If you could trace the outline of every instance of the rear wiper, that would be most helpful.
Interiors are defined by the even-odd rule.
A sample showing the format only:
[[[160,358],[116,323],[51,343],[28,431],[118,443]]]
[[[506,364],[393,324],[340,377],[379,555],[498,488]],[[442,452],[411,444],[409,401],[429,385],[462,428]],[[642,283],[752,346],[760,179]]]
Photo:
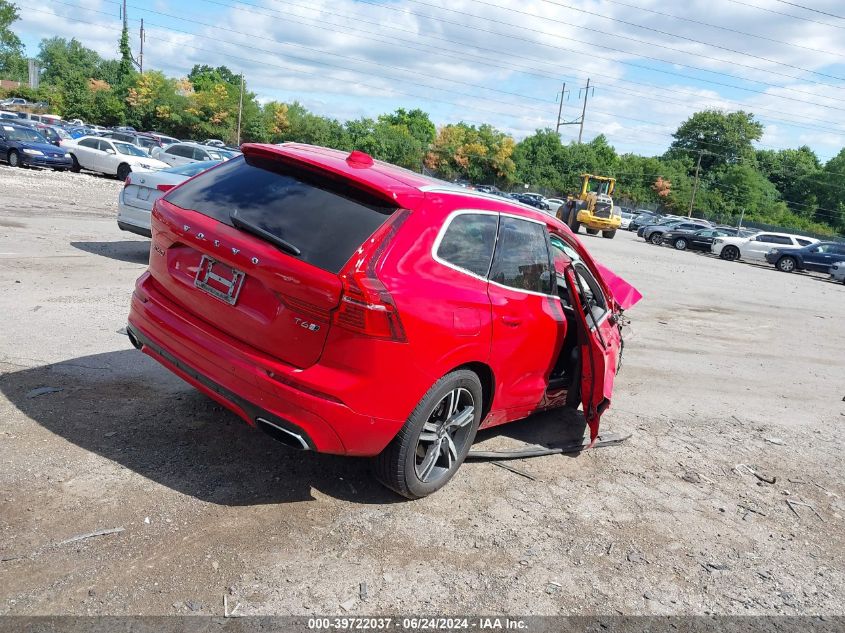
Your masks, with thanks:
[[[235,227],[250,233],[265,240],[277,246],[284,251],[296,256],[301,256],[301,250],[293,244],[274,234],[260,227],[245,220],[238,215],[238,210],[233,210],[230,215],[230,219]]]

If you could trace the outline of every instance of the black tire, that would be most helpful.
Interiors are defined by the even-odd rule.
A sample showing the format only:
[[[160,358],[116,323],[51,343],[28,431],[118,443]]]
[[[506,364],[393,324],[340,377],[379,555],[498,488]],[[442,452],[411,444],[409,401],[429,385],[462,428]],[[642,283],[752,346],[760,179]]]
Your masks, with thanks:
[[[732,245],[726,245],[720,253],[720,258],[729,261],[734,261],[738,259],[740,255],[739,251],[737,247]]]
[[[128,177],[132,170],[130,166],[126,163],[122,163],[117,170],[116,176],[118,180],[123,181]]]
[[[602,232],[602,237],[608,239],[612,239],[614,238],[616,234],[616,230],[614,229],[615,230],[603,231]]]
[[[779,259],[776,264],[777,269],[782,272],[794,272],[797,268],[797,263],[794,257],[790,256],[784,256]]]
[[[8,151],[7,160],[10,167],[21,167],[23,166],[20,161],[19,153],[15,149]]]
[[[75,155],[71,153],[70,158],[71,156],[72,165],[70,169],[72,172],[77,173],[81,171],[81,167]]]
[[[662,234],[658,232],[652,232],[648,240],[651,243],[655,245],[662,245]]]
[[[687,249],[688,243],[686,239],[682,237],[678,237],[673,242],[673,247],[677,250],[683,251]]]
[[[418,499],[434,493],[450,480],[463,462],[472,444],[481,419],[482,397],[482,387],[478,376],[470,370],[457,370],[446,375],[436,382],[423,397],[397,435],[380,454],[373,459],[373,469],[375,477],[388,488],[409,499]],[[448,432],[448,420],[462,421],[471,415],[471,419],[453,427],[453,432]],[[453,409],[451,416],[447,415],[447,409]],[[457,402],[451,399],[457,392]]]
[[[574,203],[570,205],[569,216],[568,214],[567,224],[572,232],[576,234],[579,232],[580,227],[580,223],[577,219],[578,210],[577,205]]]
[[[590,235],[597,235],[599,231],[596,229],[586,228],[586,233]]]

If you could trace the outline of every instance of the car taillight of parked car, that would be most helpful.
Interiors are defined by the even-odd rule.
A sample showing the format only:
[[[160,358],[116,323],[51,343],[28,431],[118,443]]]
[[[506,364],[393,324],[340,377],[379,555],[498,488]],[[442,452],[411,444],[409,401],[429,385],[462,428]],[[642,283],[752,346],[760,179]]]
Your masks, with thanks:
[[[341,303],[334,316],[334,323],[339,326],[366,336],[402,342],[407,340],[395,303],[390,293],[375,273],[376,265],[387,246],[410,213],[405,210],[399,210],[384,224],[378,229],[362,248],[361,257],[354,257],[340,276],[343,286]]]
[[[175,187],[177,185],[171,184],[160,184],[155,188],[160,191],[165,192],[169,191]]]

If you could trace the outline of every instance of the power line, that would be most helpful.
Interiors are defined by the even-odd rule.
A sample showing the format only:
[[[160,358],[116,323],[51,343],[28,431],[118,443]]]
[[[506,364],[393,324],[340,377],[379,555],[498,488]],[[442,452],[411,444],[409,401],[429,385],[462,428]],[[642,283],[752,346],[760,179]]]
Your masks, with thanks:
[[[576,24],[555,18],[543,16],[544,20],[575,27],[581,30],[589,31],[610,37],[616,39],[623,39],[653,47],[665,49],[686,55],[691,55],[701,58],[750,69],[759,72],[778,75],[792,79],[801,80],[827,87],[841,89],[841,87],[819,81],[808,79],[744,64],[733,60],[729,60],[696,53],[691,53],[682,49],[676,48],[648,40],[643,40],[628,36],[612,33],[580,24]],[[511,23],[477,14],[450,8],[430,3],[423,0],[405,0],[408,2],[434,8],[443,11],[447,11],[479,20],[484,20],[512,27]],[[673,61],[637,54],[639,57],[656,61],[666,64],[678,64],[682,66],[703,72],[726,76],[745,81],[753,81],[765,85],[775,86],[775,84],[768,84],[765,82],[738,76],[727,73]],[[495,7],[507,11],[537,18],[536,14],[487,2],[484,0],[472,0],[475,2]],[[486,30],[464,23],[459,23],[425,14],[409,12],[415,15],[436,20],[450,24],[455,24],[464,28],[470,28],[476,30]],[[586,45],[628,55],[636,54],[628,51],[592,42],[581,42]],[[596,15],[595,13],[552,1],[553,0],[542,0],[545,2],[559,6]],[[542,35],[548,35],[553,36],[556,34],[536,29],[526,29]],[[574,50],[561,47],[554,46],[551,48],[559,48],[566,51],[578,53],[582,55],[588,54],[583,51]],[[487,31],[496,35],[507,37],[516,37],[508,34],[495,31]],[[771,63],[788,66],[790,65],[764,58],[759,58]],[[375,4],[378,0],[358,0],[365,4]],[[823,75],[839,81],[845,81],[845,78],[828,75]],[[799,70],[815,74],[820,74],[805,68],[793,67]],[[393,10],[399,10],[399,9],[379,4],[385,8]],[[731,49],[725,49],[738,54],[744,54],[738,51]],[[533,40],[527,40],[545,46],[549,46]],[[790,89],[785,86],[776,86],[776,87]],[[695,40],[691,40],[699,43],[708,44]],[[617,21],[621,21],[614,18],[608,18]],[[517,37],[516,39],[527,39],[525,38]],[[747,55],[750,57],[756,57],[753,55]],[[670,35],[669,33],[661,32]]]
[[[692,76],[667,70],[657,68],[574,49],[548,44],[527,38],[482,28],[461,22],[456,22],[430,15],[417,13],[388,5],[378,3],[373,0],[357,0],[363,4],[368,4],[392,11],[398,11],[411,15],[458,26],[464,28],[476,30],[494,35],[528,42],[537,46],[541,46],[589,57],[593,59],[602,59],[629,66],[668,75],[735,89],[758,94],[770,94],[764,91]],[[818,94],[750,78],[733,75],[727,73],[665,60],[642,55],[637,56],[666,64],[676,65],[712,74],[748,81],[798,94],[805,94],[816,98],[820,98]],[[338,14],[321,8],[317,9],[311,6],[299,5],[294,2],[285,2],[286,5],[300,6],[306,9],[340,17],[370,23],[382,29],[386,26],[383,22],[375,22],[359,19],[347,14]],[[792,101],[837,110],[843,110],[834,106],[801,100],[793,98]],[[628,55],[632,52],[586,42],[587,44]],[[213,4],[217,4],[238,10],[240,8],[213,0],[201,0]],[[391,26],[392,29],[420,35],[417,31]],[[528,29],[524,29],[551,36],[557,34]],[[452,42],[454,41],[430,35],[423,36]],[[487,19],[473,14],[465,13],[466,16],[482,19]],[[457,12],[456,10],[437,7],[442,10]],[[777,95],[768,95],[784,99],[789,97]],[[831,87],[836,87],[818,82],[812,82]],[[834,100],[832,97],[821,97],[821,98]],[[762,69],[756,69],[761,72],[769,72]],[[652,46],[657,44],[646,42]],[[500,55],[501,51],[493,51]],[[281,0],[272,0],[276,2]]]
[[[788,5],[803,9],[809,11],[821,14],[839,19],[845,20],[845,16],[838,15],[810,7],[785,0],[775,0],[779,3]]]
[[[468,97],[473,99],[477,99],[478,95],[460,92],[427,84],[412,81],[405,79],[388,77],[386,78],[393,79],[419,87],[437,90],[460,96]],[[359,73],[357,69],[312,59],[308,58],[298,57],[295,55],[287,55],[290,57],[314,64],[336,68],[347,71]],[[248,45],[242,43],[232,42],[226,40],[222,40],[218,38],[213,38],[215,42],[223,44],[228,44],[257,51],[262,53],[277,54],[277,52]],[[523,109],[529,109],[545,115],[548,110],[493,99],[485,98],[487,101],[511,107],[517,106]],[[185,34],[189,34],[199,39],[213,39],[195,34],[166,27],[148,22],[147,25],[151,25],[166,31]],[[108,13],[94,9],[87,9],[78,5],[74,5],[58,0],[53,0],[53,2],[92,12],[101,13],[108,15]],[[508,116],[513,115],[509,112],[502,112],[483,108],[473,107],[472,109]],[[283,68],[310,75],[319,76],[315,73],[311,73],[304,71],[297,70],[287,66],[277,66]],[[197,23],[202,25],[229,31],[231,30],[224,27],[218,27],[197,22]],[[466,104],[462,104],[449,101],[443,102],[461,107],[467,107]],[[236,31],[231,31],[237,34],[256,38],[249,34]],[[179,18],[176,16],[166,16],[172,17],[190,22],[196,21],[184,18]],[[391,87],[389,90],[403,94],[411,94],[409,93],[403,93]],[[256,60],[247,60],[261,64],[268,65],[264,62],[260,62]],[[416,95],[409,95],[419,98],[429,98]],[[486,90],[486,87],[475,85],[475,86]],[[168,41],[161,38],[153,38],[162,41]],[[415,74],[420,74],[413,71],[405,71]],[[271,40],[278,44],[282,44],[275,40]],[[360,84],[362,85],[374,86],[367,84]],[[378,89],[384,90],[384,86]],[[210,51],[212,52],[219,53],[219,51]],[[207,50],[198,48],[197,50]],[[383,65],[379,64],[376,61],[376,65]],[[467,83],[465,82],[456,82],[459,83]],[[367,61],[365,60],[357,60],[360,61]],[[465,84],[468,85],[473,85],[475,84]],[[81,20],[74,20],[81,22]],[[398,70],[405,70],[400,68]]]
[[[587,14],[599,18],[627,25],[683,40],[703,45],[767,62],[772,63],[841,81],[845,81],[843,78],[811,70],[801,67],[745,52],[720,45],[696,39],[627,21],[552,0],[541,0],[546,3]],[[489,3],[483,0],[474,0],[472,1],[509,10],[514,10]],[[707,59],[711,59],[725,63],[737,64],[738,62],[703,56]],[[640,43],[653,43],[622,36],[623,39],[628,39]],[[738,64],[745,67],[760,71],[765,69]],[[602,31],[580,27],[603,34],[609,34]],[[698,56],[698,54],[682,51],[686,54]],[[790,75],[782,75],[787,77],[796,78]],[[680,50],[671,48],[668,50]]]
[[[644,12],[694,24],[724,31],[740,35],[744,37],[750,37],[792,47],[819,53],[824,53],[833,56],[845,58],[845,55],[831,51],[810,47],[795,43],[777,39],[758,34],[752,33],[678,15],[663,12],[633,4],[626,3],[620,0],[606,0],[604,1]]]
[[[763,7],[739,0],[727,0],[730,2],[774,14],[814,23],[835,28],[845,29],[845,26],[838,25],[820,21],[809,18],[788,13],[786,13]]]

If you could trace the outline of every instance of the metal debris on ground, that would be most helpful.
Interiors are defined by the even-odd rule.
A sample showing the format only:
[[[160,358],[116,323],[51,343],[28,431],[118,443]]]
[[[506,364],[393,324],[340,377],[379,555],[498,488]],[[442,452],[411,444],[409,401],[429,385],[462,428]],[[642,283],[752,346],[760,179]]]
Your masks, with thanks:
[[[536,478],[526,472],[501,462],[493,461],[492,460],[491,464],[509,471],[519,475],[533,481],[536,481]]]
[[[26,394],[26,398],[31,399],[43,395],[63,391],[63,388],[54,387],[46,386],[36,388],[30,391]]]
[[[768,477],[760,473],[753,469],[749,466],[741,463],[736,465],[734,469],[738,474],[743,475],[743,472],[746,472],[754,476],[759,480],[766,483],[771,484],[775,484],[777,480],[777,476]]]
[[[75,536],[61,542],[57,545],[63,545],[91,538],[112,534],[120,533],[124,531],[124,527],[119,527],[117,528],[104,529]]]
[[[812,510],[819,520],[825,522],[824,518],[821,516],[813,505],[803,502],[790,499],[785,499],[785,501],[789,507],[792,512],[800,519],[800,514],[796,511],[795,506],[801,506],[806,507]]]

